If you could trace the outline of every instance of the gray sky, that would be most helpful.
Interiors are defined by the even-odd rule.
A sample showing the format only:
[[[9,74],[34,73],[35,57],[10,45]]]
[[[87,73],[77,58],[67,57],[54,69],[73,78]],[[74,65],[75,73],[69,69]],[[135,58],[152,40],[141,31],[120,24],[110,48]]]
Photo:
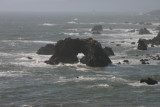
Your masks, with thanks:
[[[160,0],[0,0],[0,12],[6,11],[9,12],[49,12],[66,12],[64,11],[71,12],[88,12],[92,11],[101,12],[129,12],[127,11],[134,12],[144,12],[153,10],[158,9],[160,9]]]

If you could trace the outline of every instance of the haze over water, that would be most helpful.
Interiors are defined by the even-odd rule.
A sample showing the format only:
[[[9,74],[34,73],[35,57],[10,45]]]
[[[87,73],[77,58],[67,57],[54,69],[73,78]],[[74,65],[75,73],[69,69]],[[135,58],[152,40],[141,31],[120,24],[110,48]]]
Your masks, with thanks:
[[[140,59],[145,58],[149,55],[155,56],[160,54],[160,46],[151,47],[149,44],[148,50],[144,51],[137,50],[138,40],[140,38],[150,39],[158,35],[158,31],[154,29],[160,25],[160,16],[139,15],[140,12],[148,12],[159,8],[158,5],[159,1],[157,0],[148,1],[144,0],[139,1],[137,0],[132,1],[124,0],[115,0],[111,1],[107,0],[80,0],[33,0],[15,0],[11,1],[7,0],[0,0],[0,78],[0,106],[8,107],[12,106],[45,107],[51,106],[60,107],[95,107],[118,106],[160,106],[159,98],[160,94],[159,90],[160,86],[159,84],[151,86],[144,83],[139,82],[140,79],[146,77],[152,77],[159,82],[160,72],[159,74],[160,65],[160,60],[150,60],[148,65],[141,64]],[[116,55],[110,57],[112,64],[106,67],[89,67],[81,63],[71,64],[67,64],[49,65],[43,62],[49,59],[52,55],[39,55],[35,53],[39,48],[48,44],[55,44],[58,40],[62,40],[68,37],[75,38],[92,38],[100,42],[103,47],[111,47]],[[145,35],[139,35],[138,31],[134,32],[129,32],[130,30],[143,28],[144,26],[153,34]],[[103,26],[103,30],[102,34],[92,34],[91,29],[93,26],[99,24]],[[152,23],[151,25],[145,25],[139,24],[139,22]],[[124,63],[123,60],[129,60],[129,63]],[[33,59],[28,59],[27,57],[31,57]],[[135,45],[131,43],[135,41]],[[120,47],[116,45],[120,43]],[[79,58],[83,55],[79,54]]]

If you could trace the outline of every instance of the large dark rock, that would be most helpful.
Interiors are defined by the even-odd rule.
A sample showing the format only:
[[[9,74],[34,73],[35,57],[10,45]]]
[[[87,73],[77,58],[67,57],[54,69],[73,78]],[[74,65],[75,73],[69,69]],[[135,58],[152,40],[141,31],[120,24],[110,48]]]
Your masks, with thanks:
[[[42,47],[35,53],[42,55],[53,55],[54,53],[55,48],[54,44],[48,44],[44,47]]]
[[[101,34],[101,31],[103,31],[103,29],[102,25],[96,25],[92,28],[91,32],[92,30],[92,34]]]
[[[144,83],[144,82],[148,84],[149,85],[153,85],[158,84],[158,81],[155,80],[149,77],[145,78],[144,78],[140,80],[140,83]]]
[[[147,50],[147,45],[143,39],[139,39],[138,44],[138,48],[137,46],[138,50]]]
[[[145,28],[139,30],[139,34],[143,35],[144,34],[151,34],[150,31]]]
[[[56,45],[55,46],[55,54],[45,63],[51,64],[66,63],[76,63],[78,62],[78,58],[77,57],[78,53],[82,53],[85,55],[81,60],[80,58],[80,62],[87,65],[87,66],[96,67],[103,67],[108,65],[111,61],[108,56],[103,49],[101,45],[98,41],[91,39],[93,38],[83,39],[77,39],[65,38],[67,39],[58,41]]]
[[[114,56],[114,52],[113,52],[112,48],[108,47],[105,47],[104,50],[108,56]]]

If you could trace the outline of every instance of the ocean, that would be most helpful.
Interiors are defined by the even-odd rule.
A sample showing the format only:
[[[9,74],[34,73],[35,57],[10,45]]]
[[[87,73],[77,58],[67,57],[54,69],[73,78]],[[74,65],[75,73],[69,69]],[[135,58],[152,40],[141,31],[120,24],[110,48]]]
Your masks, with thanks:
[[[130,14],[131,15],[119,14],[100,14],[68,13],[19,13],[1,13],[0,18],[0,107],[106,107],[110,106],[121,107],[148,107],[152,106],[156,107],[160,107],[160,85],[148,85],[144,83],[140,83],[140,79],[147,77],[151,77],[160,82],[160,60],[149,60],[149,64],[141,64],[140,59],[144,58],[148,58],[149,55],[155,56],[160,54],[160,46],[151,47],[149,44],[148,50],[143,51],[137,50],[138,40],[141,38],[150,39],[158,35],[158,31],[154,29],[160,24],[160,16],[153,16]],[[92,38],[100,42],[103,47],[111,47],[116,55],[110,57],[112,64],[106,67],[90,67],[80,63],[72,64],[67,64],[49,65],[43,62],[49,59],[52,55],[40,55],[36,54],[37,50],[41,47],[47,44],[55,44],[59,40],[63,40],[68,37],[75,38]],[[133,29],[138,29],[146,27],[152,34],[144,35],[139,35],[138,31],[134,32],[127,32]],[[92,34],[91,29],[93,26],[99,24],[103,26],[103,30],[102,34]],[[138,24],[139,22],[153,23],[151,25]],[[128,60],[130,63],[124,63],[123,60]],[[28,59],[27,57],[31,57],[33,59]],[[82,53],[77,56],[81,57]],[[135,45],[130,43],[135,42]]]

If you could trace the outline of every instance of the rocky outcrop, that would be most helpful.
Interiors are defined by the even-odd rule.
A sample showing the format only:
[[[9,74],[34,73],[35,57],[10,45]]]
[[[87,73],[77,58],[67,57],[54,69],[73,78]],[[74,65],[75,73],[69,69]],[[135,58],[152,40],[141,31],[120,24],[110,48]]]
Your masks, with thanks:
[[[103,29],[102,25],[96,25],[92,28],[91,32],[92,30],[92,34],[101,34],[101,31],[103,31]]]
[[[113,52],[112,48],[108,47],[105,47],[104,50],[108,56],[114,56],[114,52]]]
[[[152,46],[156,45],[160,45],[160,30],[158,34],[158,35],[152,39],[147,40],[143,39],[146,44],[151,44]]]
[[[140,83],[147,83],[149,85],[153,85],[158,84],[158,81],[155,80],[149,77],[145,78],[144,78],[140,80]]]
[[[133,29],[128,31],[129,32],[131,32],[132,33],[136,31],[137,30]]]
[[[138,48],[137,46],[138,50],[147,50],[147,45],[143,39],[139,39],[138,44]]]
[[[140,28],[139,33],[140,35],[147,34],[151,34],[150,31],[145,28],[141,29]]]
[[[55,48],[54,44],[48,44],[44,47],[41,47],[37,52],[37,54],[44,55],[53,55],[54,53]]]
[[[55,46],[55,52],[53,56],[47,61],[46,62],[46,63],[56,65],[54,64],[63,63],[76,63],[78,62],[78,58],[77,57],[78,53],[83,53],[85,55],[81,60],[80,58],[80,62],[87,65],[87,66],[96,67],[103,67],[108,65],[111,61],[108,56],[103,49],[101,45],[98,41],[91,39],[93,38],[83,39],[77,39],[65,38],[67,39],[58,41],[56,45]]]

